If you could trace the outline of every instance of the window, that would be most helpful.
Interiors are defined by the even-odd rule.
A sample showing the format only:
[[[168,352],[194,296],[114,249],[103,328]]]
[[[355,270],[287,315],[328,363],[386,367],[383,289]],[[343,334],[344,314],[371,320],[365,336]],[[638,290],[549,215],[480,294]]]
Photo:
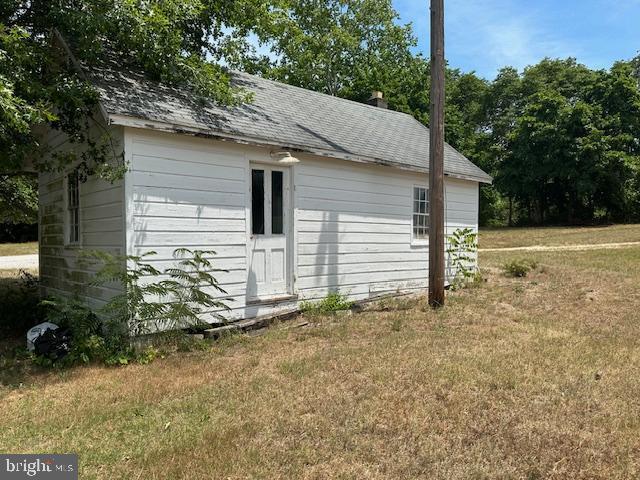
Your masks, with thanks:
[[[259,234],[261,235],[265,233],[265,224],[264,219],[265,215],[264,202],[265,195],[264,194],[265,190],[264,185],[264,170],[252,170],[252,232],[254,235]]]
[[[429,212],[428,189],[423,187],[419,187],[415,186],[413,189],[413,205],[412,238],[415,240],[427,240],[429,233]]]
[[[70,244],[78,244],[80,240],[80,225],[79,190],[79,177],[77,172],[73,172],[67,176],[67,242]]]
[[[272,185],[272,234],[284,234],[283,223],[284,225],[283,216],[283,171],[271,171]]]

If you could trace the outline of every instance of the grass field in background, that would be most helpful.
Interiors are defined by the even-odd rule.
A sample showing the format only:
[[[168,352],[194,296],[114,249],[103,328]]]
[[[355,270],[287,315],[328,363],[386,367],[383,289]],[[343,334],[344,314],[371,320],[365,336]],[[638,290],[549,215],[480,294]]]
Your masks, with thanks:
[[[27,369],[0,390],[0,452],[78,452],[82,478],[199,479],[203,478],[334,479],[543,479],[626,479],[640,476],[640,348],[640,247],[622,249],[581,252],[522,253],[485,252],[479,257],[487,281],[479,286],[448,294],[447,308],[434,313],[421,298],[386,301],[367,312],[344,317],[304,317],[277,325],[259,337],[237,336],[227,338],[206,352],[172,354],[151,364],[116,368],[90,367],[46,374]],[[540,266],[525,279],[506,278],[499,266],[513,258],[537,259]],[[493,245],[514,246],[540,233],[505,231],[502,237],[491,231]],[[576,233],[572,242],[609,243],[610,230],[594,230],[588,238]],[[297,327],[303,319],[309,326]]]
[[[619,225],[599,227],[563,227],[529,228],[480,229],[479,242],[480,248],[522,247],[540,245],[547,246],[602,243],[616,243],[640,241],[640,225]]]
[[[26,242],[24,243],[0,243],[0,257],[3,256],[23,255],[32,254],[38,254],[38,242]]]

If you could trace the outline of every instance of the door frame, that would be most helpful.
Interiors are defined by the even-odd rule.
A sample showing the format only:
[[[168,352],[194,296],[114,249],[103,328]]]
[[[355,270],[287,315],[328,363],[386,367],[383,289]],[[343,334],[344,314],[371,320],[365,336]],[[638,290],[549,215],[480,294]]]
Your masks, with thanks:
[[[294,190],[294,165],[283,165],[277,162],[248,158],[248,164],[245,177],[245,195],[246,253],[245,298],[247,304],[272,303],[277,300],[286,301],[294,298],[297,293],[294,261],[295,257],[294,252],[295,219]],[[269,298],[255,297],[249,297],[248,284],[251,262],[251,257],[253,249],[252,235],[252,170],[262,168],[260,167],[279,170],[285,172],[287,178],[283,184],[285,188],[285,198],[283,211],[285,222],[284,228],[286,255],[285,260],[287,264],[285,269],[286,281],[286,295]],[[267,219],[265,214],[265,227]]]

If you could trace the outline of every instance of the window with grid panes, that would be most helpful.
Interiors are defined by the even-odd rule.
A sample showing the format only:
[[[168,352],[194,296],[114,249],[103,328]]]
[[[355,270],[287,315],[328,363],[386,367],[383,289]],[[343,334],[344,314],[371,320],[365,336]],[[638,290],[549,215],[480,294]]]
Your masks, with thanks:
[[[67,223],[68,227],[67,232],[68,237],[67,240],[69,244],[78,244],[80,239],[80,221],[79,216],[80,212],[79,203],[79,180],[77,172],[73,172],[67,176]]]
[[[413,211],[412,232],[414,240],[427,240],[429,233],[429,215],[428,192],[428,188],[414,186],[413,191]]]

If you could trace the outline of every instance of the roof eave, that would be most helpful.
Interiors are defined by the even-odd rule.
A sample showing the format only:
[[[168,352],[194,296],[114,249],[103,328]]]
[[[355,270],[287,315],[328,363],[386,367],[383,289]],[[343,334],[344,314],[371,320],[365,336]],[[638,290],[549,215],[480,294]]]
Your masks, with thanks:
[[[410,166],[396,162],[334,150],[323,149],[295,144],[290,144],[259,138],[255,138],[223,132],[217,130],[203,129],[194,125],[180,124],[147,119],[119,114],[108,114],[108,121],[109,125],[118,125],[127,127],[190,135],[254,146],[271,148],[288,149],[305,153],[361,163],[382,165],[413,172],[428,173],[428,169]],[[491,177],[486,178],[446,172],[446,176],[453,178],[481,183],[492,183]]]

